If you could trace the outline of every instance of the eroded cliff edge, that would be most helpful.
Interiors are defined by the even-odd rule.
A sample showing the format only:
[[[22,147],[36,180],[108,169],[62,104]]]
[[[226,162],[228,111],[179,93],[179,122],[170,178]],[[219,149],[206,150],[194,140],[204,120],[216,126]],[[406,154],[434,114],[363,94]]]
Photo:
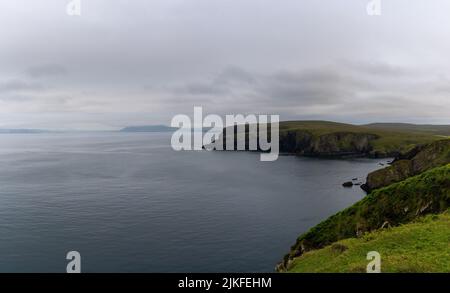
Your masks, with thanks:
[[[419,145],[424,145],[441,138],[433,134],[415,133],[400,131],[384,130],[384,129],[325,121],[291,121],[291,122],[279,122],[279,152],[286,154],[321,157],[363,157],[380,158],[393,157],[400,158],[407,155],[414,150]],[[238,142],[245,145],[245,150],[249,150],[249,139],[253,138],[259,141],[259,132],[250,136],[248,123],[243,129],[238,129],[236,126],[223,129],[221,136],[223,143],[221,149],[225,149],[227,141],[233,140],[235,149],[237,149]],[[259,143],[256,150],[260,150]],[[269,130],[268,137],[272,136]],[[220,149],[216,147],[212,149]]]
[[[365,233],[386,227],[390,227],[410,222],[426,214],[436,214],[446,211],[450,206],[450,139],[437,141],[426,145],[416,147],[409,153],[399,157],[388,167],[369,174],[365,188],[370,192],[365,198],[346,209],[330,217],[300,236],[285,257],[276,267],[277,271],[288,271],[293,260],[301,256],[306,252],[322,248],[342,239],[361,237]]]

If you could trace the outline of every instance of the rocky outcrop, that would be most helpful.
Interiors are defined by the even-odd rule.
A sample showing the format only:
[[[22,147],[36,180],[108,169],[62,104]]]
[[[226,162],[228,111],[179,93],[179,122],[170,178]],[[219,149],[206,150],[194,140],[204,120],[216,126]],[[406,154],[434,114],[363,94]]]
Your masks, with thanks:
[[[378,136],[371,134],[363,133],[341,132],[334,132],[336,133],[325,134],[320,136],[313,140],[310,150],[307,150],[312,154],[318,155],[333,156],[358,155],[368,155],[372,149],[370,142],[378,138]]]
[[[379,137],[377,135],[368,133],[348,132],[333,132],[320,135],[314,134],[307,130],[295,130],[291,131],[280,131],[279,149],[281,153],[311,156],[336,157],[355,156],[371,156],[372,147],[371,142]],[[225,148],[227,137],[230,136],[225,135],[223,142]],[[246,137],[245,146],[248,151],[248,137]],[[235,148],[237,144],[235,138]]]
[[[288,271],[293,260],[306,252],[324,247],[342,239],[361,237],[364,233],[383,228],[392,227],[411,222],[426,214],[436,214],[447,210],[450,206],[450,165],[434,168],[416,176],[374,191],[362,200],[348,208],[330,217],[299,237],[289,252],[277,266],[276,271]]]
[[[304,131],[288,131],[280,133],[280,149],[282,152],[294,154],[303,154],[311,150],[312,144],[314,138],[313,134],[306,130]]]
[[[365,133],[343,132],[334,132],[315,136],[308,131],[287,131],[280,135],[280,151],[286,153],[292,153],[301,155],[316,156],[330,156],[334,157],[351,156],[365,156],[369,154],[372,149],[371,141],[378,138],[377,135]]]
[[[391,166],[373,172],[368,175],[366,183],[360,187],[368,192],[403,180],[407,178],[421,173],[435,167],[450,163],[450,139],[440,140],[424,146],[418,146],[413,149],[409,153],[405,154],[394,161]]]
[[[355,184],[351,181],[346,181],[348,182],[345,182],[341,185],[344,187],[351,187]]]

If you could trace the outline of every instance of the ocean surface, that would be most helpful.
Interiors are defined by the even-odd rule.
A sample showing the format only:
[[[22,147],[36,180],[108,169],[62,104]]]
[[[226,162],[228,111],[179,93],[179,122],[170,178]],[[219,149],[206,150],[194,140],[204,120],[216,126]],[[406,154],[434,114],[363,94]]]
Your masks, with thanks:
[[[377,160],[364,159],[334,160],[281,156],[276,162],[259,162],[259,154],[243,152],[173,151],[170,145],[170,133],[57,133],[53,134],[0,134],[0,272],[66,272],[66,253],[73,250],[81,253],[81,272],[271,272],[299,235],[329,216],[363,198],[364,193],[359,187],[343,188],[342,183],[358,176],[362,182],[368,172],[380,168]]]

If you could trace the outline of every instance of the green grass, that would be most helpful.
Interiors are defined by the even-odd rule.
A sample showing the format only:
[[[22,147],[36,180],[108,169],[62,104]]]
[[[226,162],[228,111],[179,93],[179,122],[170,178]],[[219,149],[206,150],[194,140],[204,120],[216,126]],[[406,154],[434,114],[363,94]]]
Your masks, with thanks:
[[[369,251],[378,251],[381,256],[381,272],[450,272],[450,212],[445,213],[440,215],[429,215],[414,222],[396,227],[368,233],[359,238],[354,238],[343,240],[319,250],[311,251],[294,260],[288,272],[365,272],[368,262],[365,257]]]
[[[280,132],[286,131],[305,130],[309,131],[315,135],[320,135],[327,134],[335,132],[354,132],[359,133],[364,132],[364,128],[356,125],[335,122],[325,121],[285,121],[280,123]]]
[[[283,121],[279,123],[280,135],[280,152],[311,155],[330,155],[334,156],[349,155],[363,155],[373,157],[394,157],[406,153],[419,144],[427,144],[440,139],[447,137],[448,133],[446,126],[438,127],[437,125],[435,131],[424,130],[422,126],[418,125],[416,130],[414,125],[408,125],[408,127],[393,127],[389,124],[356,125],[326,121]],[[226,128],[230,131],[232,128]],[[270,133],[270,126],[268,130]]]
[[[365,125],[367,127],[374,128],[378,128],[386,130],[390,130],[421,133],[440,135],[443,136],[450,136],[450,125],[433,125],[421,124],[423,125],[418,124],[398,123],[375,123],[371,124]]]
[[[415,146],[419,144],[425,144],[446,137],[448,134],[447,128],[442,128],[437,127],[434,131],[424,131],[419,124],[416,130],[412,124],[407,127],[393,127],[389,124],[356,125],[325,121],[286,121],[280,123],[280,135],[287,132],[298,131],[306,131],[317,137],[323,135],[339,132],[349,132],[356,133],[373,134],[379,137],[371,142],[374,153],[385,154],[396,152],[404,153],[410,150]]]
[[[348,208],[330,217],[299,237],[288,255],[285,256],[285,261],[296,257],[303,253],[313,250],[322,248],[337,241],[358,236],[364,233],[376,230],[383,226],[386,222],[392,226],[409,223],[426,214],[443,212],[450,208],[450,164],[442,167],[435,168],[405,180],[374,191],[360,201]]]
[[[426,144],[443,138],[436,135],[427,134],[423,134],[404,132],[378,131],[368,130],[379,136],[379,138],[373,141],[372,144],[375,152],[383,154],[384,153],[389,153],[397,151],[400,153],[405,153],[409,151],[419,144]]]
[[[388,167],[370,173],[367,177],[366,190],[371,190],[387,186],[393,183],[401,181],[407,178],[436,167],[443,166],[450,163],[450,140],[446,139],[436,141],[425,146],[416,151],[414,156],[410,157],[407,159],[398,160]]]

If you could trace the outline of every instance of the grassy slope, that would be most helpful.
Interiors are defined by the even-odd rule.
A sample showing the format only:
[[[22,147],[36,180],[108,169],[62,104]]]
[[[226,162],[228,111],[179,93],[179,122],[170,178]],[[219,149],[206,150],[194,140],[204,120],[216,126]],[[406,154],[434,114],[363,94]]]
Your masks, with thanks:
[[[322,248],[337,241],[354,237],[363,233],[373,231],[378,229],[387,223],[392,226],[408,223],[425,214],[442,212],[450,208],[450,163],[449,165],[432,169],[414,177],[409,178],[401,182],[374,191],[359,202],[327,219],[300,236],[285,259],[297,257],[299,253]]]
[[[383,265],[382,269],[386,272],[430,272],[441,271],[450,272],[450,217],[449,213],[439,216],[434,215],[419,218],[427,214],[436,214],[447,210],[450,206],[450,164],[429,170],[419,175],[374,191],[361,201],[329,218],[299,237],[289,253],[278,267],[283,272],[287,267],[290,272],[363,272],[367,264],[366,255],[368,251],[375,250],[381,253]],[[419,143],[426,143],[442,139],[446,134],[446,127],[438,127],[438,129],[417,131],[409,129],[390,127],[386,128],[382,125],[362,126],[347,125],[337,123],[304,121],[306,122],[287,122],[280,125],[281,131],[309,128],[318,135],[339,131],[361,132],[375,134],[381,137],[373,143],[374,148],[381,151],[395,149],[406,151]],[[424,159],[439,156],[441,152],[428,154]],[[380,230],[381,226],[396,227]],[[443,156],[449,152],[442,152]]]
[[[402,123],[374,123],[365,125],[366,127],[383,129],[386,130],[400,131],[413,132],[419,133],[432,134],[444,136],[450,136],[450,125],[424,125],[426,124],[421,125]]]
[[[381,266],[382,272],[450,272],[450,212],[439,215],[429,215],[412,223],[389,229],[385,229],[366,234],[362,237],[343,240],[322,249],[308,252],[295,260],[289,272],[365,272],[367,263],[366,256],[369,251],[378,251],[381,256]]]
[[[395,151],[406,152],[418,144],[423,144],[431,142],[435,140],[440,139],[447,134],[446,129],[440,131],[440,127],[432,132],[420,131],[420,128],[416,131],[413,126],[402,128],[390,127],[388,124],[385,128],[383,124],[363,125],[355,125],[340,123],[325,121],[288,121],[280,123],[280,134],[286,131],[307,131],[316,136],[338,132],[348,132],[374,134],[380,137],[372,142],[374,150],[379,153],[389,153]]]
[[[433,168],[446,165],[446,164],[450,163],[450,139],[442,139],[429,144],[423,147],[415,153],[415,155],[407,159],[396,160],[391,166],[370,173],[367,177],[367,181],[365,185],[365,190],[371,190],[387,186],[393,183],[401,181],[409,177],[416,175]]]

